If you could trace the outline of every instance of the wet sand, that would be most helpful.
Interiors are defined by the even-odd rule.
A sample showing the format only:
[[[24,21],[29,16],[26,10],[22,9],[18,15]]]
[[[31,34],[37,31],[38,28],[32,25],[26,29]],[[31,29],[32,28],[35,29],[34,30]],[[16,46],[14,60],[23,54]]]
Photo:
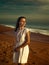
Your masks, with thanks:
[[[30,50],[28,61],[28,64],[25,65],[49,65],[49,36],[40,34],[38,33],[30,33],[31,40],[30,47],[29,46]],[[8,27],[7,27],[0,25],[0,65],[15,65],[17,64],[13,64],[12,59],[13,51],[13,47],[15,43],[15,37],[13,33],[13,30],[15,29]]]

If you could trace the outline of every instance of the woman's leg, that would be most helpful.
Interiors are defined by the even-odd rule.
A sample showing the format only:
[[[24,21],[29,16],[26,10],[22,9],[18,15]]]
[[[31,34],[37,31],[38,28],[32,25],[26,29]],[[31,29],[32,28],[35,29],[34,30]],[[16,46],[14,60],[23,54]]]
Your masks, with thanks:
[[[18,63],[18,65],[26,65],[24,64]]]

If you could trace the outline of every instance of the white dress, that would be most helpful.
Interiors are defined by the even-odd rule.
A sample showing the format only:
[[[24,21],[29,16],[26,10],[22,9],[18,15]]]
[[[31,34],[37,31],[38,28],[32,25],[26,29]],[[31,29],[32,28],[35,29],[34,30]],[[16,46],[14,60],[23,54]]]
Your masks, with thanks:
[[[13,63],[27,63],[29,52],[29,46],[28,45],[24,46],[26,47],[20,48],[21,49],[17,52],[14,51],[13,54]],[[23,44],[25,40],[25,37],[26,33],[30,30],[27,28],[25,26],[23,30],[18,30],[20,31],[16,32],[16,36],[17,40],[15,45],[14,48],[15,48]]]

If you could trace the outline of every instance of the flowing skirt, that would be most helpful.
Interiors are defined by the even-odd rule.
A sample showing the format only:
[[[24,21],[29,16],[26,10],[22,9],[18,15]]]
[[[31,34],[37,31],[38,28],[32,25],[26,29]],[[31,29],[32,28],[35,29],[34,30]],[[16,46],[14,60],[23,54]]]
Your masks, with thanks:
[[[29,46],[27,45],[24,47],[19,49],[21,50],[17,52],[13,52],[13,63],[27,63],[29,52]]]

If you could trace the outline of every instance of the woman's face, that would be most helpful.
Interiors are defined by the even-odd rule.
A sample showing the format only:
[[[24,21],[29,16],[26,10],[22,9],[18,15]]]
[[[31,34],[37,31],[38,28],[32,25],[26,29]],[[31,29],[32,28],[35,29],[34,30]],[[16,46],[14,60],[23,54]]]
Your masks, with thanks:
[[[25,18],[21,18],[19,24],[20,28],[21,27],[25,26],[26,23],[26,19]]]

